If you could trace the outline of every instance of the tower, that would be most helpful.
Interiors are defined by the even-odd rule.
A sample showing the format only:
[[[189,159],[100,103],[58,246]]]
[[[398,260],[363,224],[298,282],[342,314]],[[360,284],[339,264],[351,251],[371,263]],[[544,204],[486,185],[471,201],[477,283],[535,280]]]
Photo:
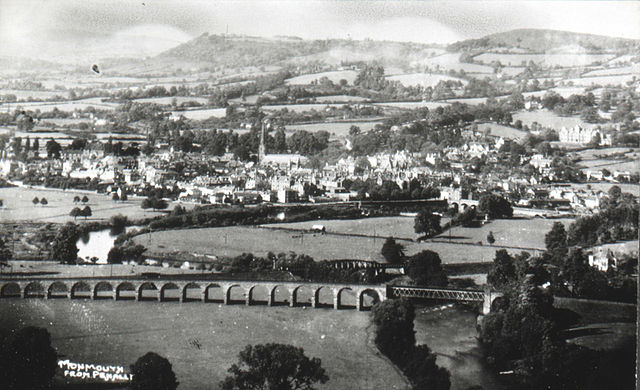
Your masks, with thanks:
[[[266,153],[265,139],[266,137],[266,123],[264,120],[262,123],[260,138],[260,142],[258,154],[258,163],[262,163],[264,157]]]

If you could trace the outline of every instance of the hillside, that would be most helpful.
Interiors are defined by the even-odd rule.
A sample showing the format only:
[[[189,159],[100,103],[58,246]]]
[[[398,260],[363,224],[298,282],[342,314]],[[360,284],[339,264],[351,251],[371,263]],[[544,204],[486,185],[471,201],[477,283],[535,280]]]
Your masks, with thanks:
[[[516,49],[516,51],[533,53],[566,52],[574,53],[578,52],[587,53],[636,53],[640,48],[640,40],[636,40],[562,31],[541,29],[518,29],[486,36],[482,38],[462,41],[451,44],[447,49],[452,52],[465,51]]]

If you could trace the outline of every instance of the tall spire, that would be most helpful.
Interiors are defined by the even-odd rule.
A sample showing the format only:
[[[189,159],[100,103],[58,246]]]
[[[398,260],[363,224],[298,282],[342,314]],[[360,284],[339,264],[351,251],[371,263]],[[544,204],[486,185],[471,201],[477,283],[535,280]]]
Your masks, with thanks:
[[[264,157],[266,153],[265,139],[266,137],[266,121],[262,121],[262,124],[260,138],[260,142],[258,154],[258,163],[262,163]]]

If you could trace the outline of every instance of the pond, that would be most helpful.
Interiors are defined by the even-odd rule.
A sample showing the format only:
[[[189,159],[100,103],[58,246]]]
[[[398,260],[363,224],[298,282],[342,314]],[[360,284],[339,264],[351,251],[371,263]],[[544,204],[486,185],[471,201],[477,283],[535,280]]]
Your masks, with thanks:
[[[139,226],[129,226],[124,230],[115,232],[111,229],[106,229],[89,233],[88,236],[81,237],[76,244],[79,250],[78,253],[78,257],[85,259],[90,259],[94,257],[98,259],[97,264],[106,264],[108,255],[118,234],[122,233],[124,231],[129,232],[133,229],[142,228]]]

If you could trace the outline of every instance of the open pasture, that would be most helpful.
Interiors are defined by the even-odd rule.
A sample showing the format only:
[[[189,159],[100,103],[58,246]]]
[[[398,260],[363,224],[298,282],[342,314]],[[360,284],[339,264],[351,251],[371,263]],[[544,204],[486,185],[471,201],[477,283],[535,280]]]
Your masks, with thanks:
[[[178,116],[183,116],[188,119],[197,120],[203,120],[207,119],[211,117],[221,118],[226,116],[226,108],[216,108],[214,109],[201,109],[191,110],[177,111],[173,111],[172,114]]]
[[[353,126],[359,127],[361,131],[368,131],[374,128],[376,124],[380,124],[382,122],[376,122],[372,121],[370,122],[342,122],[334,123],[330,122],[307,124],[298,124],[286,125],[285,128],[287,132],[293,132],[298,130],[302,130],[310,132],[326,131],[338,138],[345,138],[349,133],[349,129]]]
[[[513,66],[521,66],[523,62],[527,63],[530,61],[547,66],[571,67],[584,66],[590,65],[597,62],[605,62],[614,57],[614,54],[555,54],[551,53],[545,54],[515,54],[493,53],[483,53],[474,57],[474,60],[485,64],[489,64],[494,61],[499,61],[502,65]]]
[[[313,225],[323,225],[328,233],[355,234],[410,239],[414,239],[418,237],[413,228],[414,218],[410,217],[399,216],[397,217],[379,217],[350,220],[323,220],[288,223],[282,223],[263,225],[261,226],[294,229],[310,230]],[[446,219],[441,222],[445,223]]]
[[[52,90],[54,91],[46,90],[42,91],[36,90],[27,90],[5,89],[0,89],[0,96],[5,95],[15,95],[18,100],[24,100],[28,101],[34,99],[49,99],[58,96],[65,98],[68,96],[68,92],[63,90]],[[15,102],[10,104],[16,104]]]
[[[339,83],[341,79],[345,79],[349,84],[353,84],[357,75],[357,72],[353,70],[347,70],[343,71],[331,71],[319,73],[309,74],[302,75],[285,80],[286,85],[307,85],[313,82],[318,82],[321,78],[326,77],[334,83],[337,84]]]
[[[611,68],[599,69],[588,72],[583,74],[582,77],[608,76],[618,75],[635,74],[637,75],[640,74],[640,64],[633,64],[633,65],[615,68]]]
[[[563,127],[571,128],[576,126],[580,126],[583,128],[591,128],[597,126],[595,125],[584,122],[579,116],[565,117],[560,116],[546,109],[540,109],[542,110],[530,111],[523,110],[513,113],[513,121],[521,120],[524,125],[532,126],[531,125],[534,121],[543,126],[552,128],[558,131]]]
[[[461,53],[446,53],[441,55],[422,59],[416,61],[411,65],[422,66],[427,66],[433,69],[439,68],[446,71],[451,70],[459,71],[463,69],[466,73],[493,74],[493,69],[489,66],[479,64],[463,63],[459,61]],[[519,63],[514,65],[520,66]]]
[[[564,80],[565,84],[570,84],[578,86],[589,86],[596,85],[609,86],[607,85],[616,86],[621,85],[626,87],[626,83],[631,81],[635,78],[639,78],[637,73],[635,74],[630,74],[614,75],[604,76],[586,77],[570,79]]]
[[[283,343],[303,347],[307,356],[320,358],[330,380],[317,389],[408,389],[403,379],[389,362],[382,358],[373,346],[369,313],[344,310],[254,306],[209,304],[197,303],[114,301],[15,299],[6,299],[0,302],[0,324],[3,329],[15,329],[28,325],[47,328],[51,334],[53,347],[65,358],[75,362],[125,366],[125,372],[129,372],[129,366],[150,350],[169,358],[181,389],[200,390],[218,388],[232,363],[237,361],[239,352],[248,344]],[[59,368],[56,372],[56,382],[71,381]]]
[[[490,130],[489,135],[494,136],[512,139],[518,140],[526,137],[527,133],[521,130],[512,127],[501,125],[494,123],[482,123],[478,125],[478,130],[482,132],[486,130]]]
[[[202,97],[180,96],[168,96],[167,97],[163,97],[143,98],[133,100],[139,103],[153,103],[163,105],[172,105],[174,98],[177,105],[179,105],[185,102],[197,102],[201,104],[207,104],[209,99]]]
[[[322,111],[329,107],[340,108],[345,104],[323,104],[319,103],[317,104],[295,104],[273,105],[264,105],[262,108],[269,111],[276,111],[286,109],[293,112],[300,113],[313,110],[318,111]]]
[[[74,207],[84,208],[85,204],[80,203],[74,204],[73,200],[76,195],[82,198],[85,194],[89,199],[87,205],[92,209],[92,216],[86,220],[92,221],[109,219],[111,216],[119,214],[125,215],[132,219],[157,215],[161,212],[147,211],[139,208],[143,199],[131,196],[127,202],[114,202],[110,196],[93,192],[83,191],[20,187],[12,187],[10,188],[0,188],[0,197],[4,204],[0,209],[0,220],[4,222],[20,222],[31,221],[64,223],[75,220],[69,214]],[[31,202],[35,197],[47,199],[48,205],[35,205]],[[84,221],[84,217],[78,217],[77,222]]]
[[[418,102],[395,102],[373,103],[373,104],[378,106],[395,108],[406,109],[412,109],[423,108],[425,107],[431,110],[440,107],[444,107],[450,104],[446,102],[428,102],[420,101]]]
[[[533,219],[501,219],[493,220],[477,228],[457,226],[441,234],[437,239],[445,239],[451,236],[453,241],[459,242],[472,243],[482,242],[484,245],[488,245],[486,237],[492,231],[496,242],[492,245],[534,248],[545,250],[544,236],[551,230],[552,225],[556,222],[563,223],[567,229],[573,219],[547,219],[535,218]],[[508,249],[509,253],[515,250]]]
[[[438,74],[424,73],[413,73],[411,74],[404,74],[400,75],[388,76],[385,78],[389,81],[398,81],[404,86],[420,86],[425,88],[430,86],[433,87],[441,81],[459,81],[466,85],[467,81],[462,79],[457,78],[445,75]]]
[[[316,102],[324,103],[325,102],[330,102],[351,103],[355,103],[367,101],[369,99],[358,96],[340,95],[331,95],[329,96],[318,96],[314,98]]]

